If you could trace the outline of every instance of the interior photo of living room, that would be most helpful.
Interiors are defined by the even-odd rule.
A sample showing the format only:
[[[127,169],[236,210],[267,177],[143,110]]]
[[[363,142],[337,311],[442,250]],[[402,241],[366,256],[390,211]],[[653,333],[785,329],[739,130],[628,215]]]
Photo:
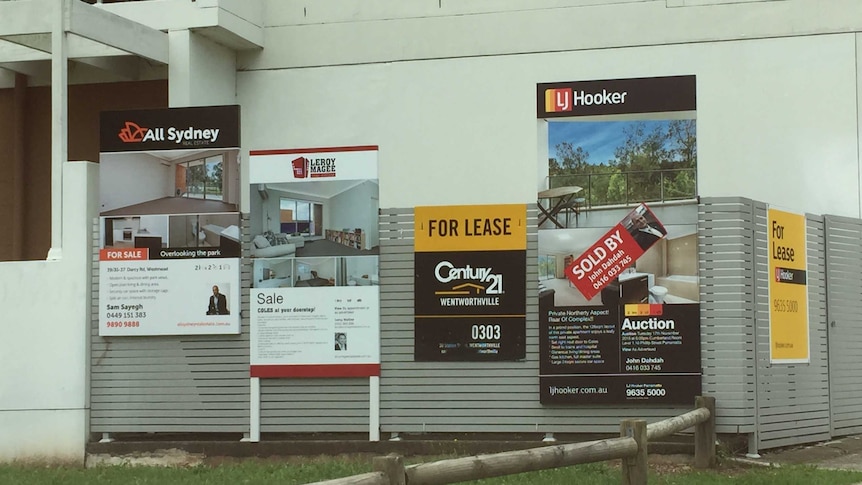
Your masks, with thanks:
[[[102,248],[145,247],[150,249],[216,247],[223,248],[222,255],[239,255],[239,219],[237,208],[239,193],[239,178],[235,151],[198,151],[178,150],[165,152],[104,154],[100,158],[101,214],[103,221],[100,240]]]
[[[257,258],[340,256],[344,257],[375,255],[379,254],[378,243],[378,185],[376,180],[331,181],[308,181],[279,184],[254,184],[250,193],[251,213],[261,215],[251,219],[250,224],[252,236],[251,256]]]
[[[699,288],[697,272],[697,235],[695,225],[665,225],[667,236],[658,241],[635,262],[601,292],[588,301],[565,276],[565,268],[603,236],[608,228],[588,228],[539,231],[539,290],[540,298],[553,295],[553,306],[611,305],[630,303],[694,303],[699,301]]]

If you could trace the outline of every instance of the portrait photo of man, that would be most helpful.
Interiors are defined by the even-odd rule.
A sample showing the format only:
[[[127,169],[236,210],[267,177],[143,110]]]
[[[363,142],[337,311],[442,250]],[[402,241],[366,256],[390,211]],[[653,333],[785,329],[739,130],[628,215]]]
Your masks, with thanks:
[[[340,332],[335,334],[335,350],[340,351],[347,350],[346,334]]]
[[[207,315],[229,315],[229,310],[227,306],[227,299],[225,295],[221,293],[218,286],[214,285],[212,288],[212,294],[209,298],[209,302],[207,311]]]
[[[652,213],[645,206],[641,205],[635,209],[631,217],[631,225],[627,227],[629,232],[641,248],[645,251],[651,247],[655,242],[664,237],[667,233],[666,229],[661,225]]]

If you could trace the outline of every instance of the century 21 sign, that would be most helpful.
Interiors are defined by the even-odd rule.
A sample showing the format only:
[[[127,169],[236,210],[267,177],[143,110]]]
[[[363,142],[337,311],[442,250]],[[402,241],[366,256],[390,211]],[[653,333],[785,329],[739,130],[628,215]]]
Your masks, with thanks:
[[[768,214],[769,282],[768,286],[770,304],[769,311],[770,359],[771,363],[806,363],[810,361],[809,338],[806,239],[805,215],[769,208]]]
[[[469,206],[422,206],[414,208],[414,271],[415,275],[414,298],[414,358],[418,361],[466,361],[517,360],[525,357],[526,287],[526,206],[522,204]]]

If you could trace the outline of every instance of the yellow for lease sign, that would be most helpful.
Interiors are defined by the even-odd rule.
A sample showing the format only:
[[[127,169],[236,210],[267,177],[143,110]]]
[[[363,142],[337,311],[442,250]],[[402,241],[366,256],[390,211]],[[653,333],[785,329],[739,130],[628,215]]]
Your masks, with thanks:
[[[771,363],[805,363],[810,362],[806,244],[806,224],[804,215],[769,208],[768,212],[769,286],[770,312],[769,310],[770,359]]]
[[[415,207],[414,212],[415,225],[414,246],[416,252],[463,251],[526,250],[526,204],[502,204],[496,205],[427,206]]]

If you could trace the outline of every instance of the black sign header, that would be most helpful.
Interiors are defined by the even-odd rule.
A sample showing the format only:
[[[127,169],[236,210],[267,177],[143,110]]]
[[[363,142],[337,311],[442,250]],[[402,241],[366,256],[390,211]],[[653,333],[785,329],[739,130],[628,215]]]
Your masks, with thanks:
[[[591,81],[544,83],[537,85],[537,117],[541,119],[547,118],[644,113],[691,111],[696,109],[696,88],[695,75]]]
[[[238,105],[224,106],[192,107],[146,110],[102,112],[100,128],[100,152],[129,152],[171,150],[240,148],[240,109]]]

